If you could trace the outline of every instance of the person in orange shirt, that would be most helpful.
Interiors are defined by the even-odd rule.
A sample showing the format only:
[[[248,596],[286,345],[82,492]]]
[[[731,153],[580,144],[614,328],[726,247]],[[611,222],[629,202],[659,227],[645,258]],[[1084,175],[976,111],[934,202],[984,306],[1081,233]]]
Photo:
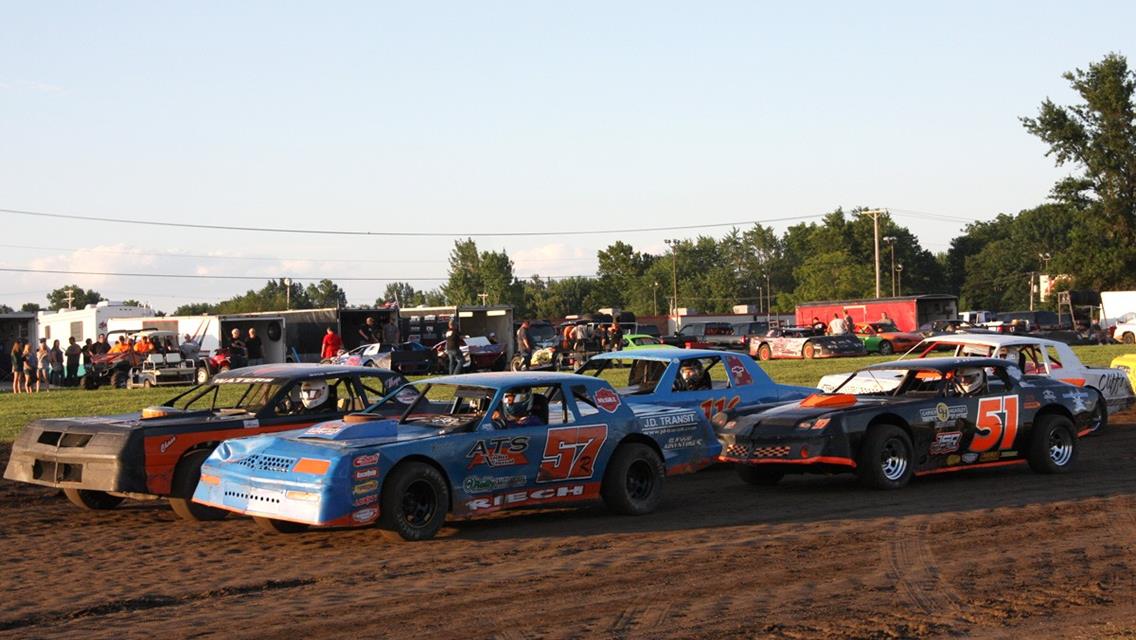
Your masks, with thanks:
[[[134,344],[134,351],[138,353],[145,354],[154,350],[154,346],[147,337],[143,337]]]
[[[122,353],[128,350],[127,345],[123,341],[119,340],[110,348],[109,353]]]

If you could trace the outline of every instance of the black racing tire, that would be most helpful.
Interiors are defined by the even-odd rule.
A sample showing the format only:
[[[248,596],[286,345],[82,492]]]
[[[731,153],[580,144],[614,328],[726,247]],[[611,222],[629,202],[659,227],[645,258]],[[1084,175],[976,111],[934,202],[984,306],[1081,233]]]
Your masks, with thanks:
[[[1132,344],[1136,343],[1136,335],[1131,332],[1125,332],[1121,338],[1121,342],[1125,344]]]
[[[196,368],[195,377],[195,381],[199,384],[206,384],[211,377],[210,373],[207,367],[201,366]]]
[[[1093,412],[1087,429],[1088,431],[1086,435],[1093,434],[1100,434],[1107,427],[1109,418],[1107,405],[1102,393],[1093,387],[1088,390],[1096,396],[1096,406]]]
[[[125,500],[120,496],[115,496],[103,491],[78,489],[76,488],[64,488],[63,491],[68,500],[75,505],[85,510],[109,510],[115,508]]]
[[[897,426],[889,424],[878,424],[870,427],[861,447],[859,458],[857,462],[860,482],[866,487],[889,490],[902,488],[908,484],[913,474],[914,458],[914,449],[910,438],[906,432]]]
[[[383,484],[381,495],[381,513],[378,525],[383,531],[393,534],[385,537],[392,540],[415,541],[433,538],[444,523],[449,504],[449,489],[445,478],[435,467],[423,462],[412,461],[397,467]]]
[[[771,486],[775,485],[783,478],[784,474],[782,471],[762,467],[757,465],[735,464],[734,466],[736,474],[741,480],[750,485],[757,486]]]
[[[126,388],[129,377],[127,373],[122,371],[115,371],[111,377],[111,384],[112,388]]]
[[[150,389],[154,387],[155,386],[153,382],[148,378],[147,378],[143,380],[142,387],[146,389]]]
[[[263,530],[273,533],[288,534],[299,533],[305,531],[309,528],[307,524],[300,523],[259,516],[253,516],[253,519],[257,526]]]
[[[763,343],[759,347],[757,351],[758,359],[762,361],[767,361],[771,359],[771,349],[768,344]]]
[[[891,342],[887,340],[882,340],[879,345],[879,353],[882,355],[890,355],[894,352],[894,348]]]
[[[1048,414],[1035,421],[1030,439],[1027,458],[1030,467],[1034,472],[1048,474],[1068,472],[1076,460],[1079,448],[1074,426],[1071,420],[1059,414]]]
[[[804,358],[809,359],[813,359],[815,356],[815,345],[810,342],[806,342],[802,349],[802,354]]]
[[[606,506],[612,511],[627,515],[644,515],[655,510],[662,499],[662,485],[665,474],[665,468],[662,460],[656,451],[646,444],[632,442],[619,445],[613,454],[606,469],[601,487],[601,495]]]
[[[192,497],[200,478],[201,466],[212,450],[208,449],[201,449],[186,453],[180,460],[175,470],[171,488],[171,494],[168,499],[171,509],[182,519],[188,521],[215,521],[224,519],[229,515],[228,511],[193,502]]]

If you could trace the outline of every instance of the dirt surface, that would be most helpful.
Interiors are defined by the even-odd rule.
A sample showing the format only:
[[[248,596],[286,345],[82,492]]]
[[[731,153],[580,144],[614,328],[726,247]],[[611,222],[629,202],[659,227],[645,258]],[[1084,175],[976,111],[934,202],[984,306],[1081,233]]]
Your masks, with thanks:
[[[656,514],[637,518],[609,515],[601,507],[517,512],[485,520],[450,523],[439,540],[416,544],[387,543],[375,530],[325,531],[286,536],[263,533],[246,518],[199,524],[179,522],[163,502],[132,502],[112,512],[81,512],[54,492],[4,481],[0,485],[0,571],[4,606],[0,616],[0,637],[169,637],[487,637],[510,638],[736,637],[813,638],[989,637],[1136,638],[1136,415],[1119,416],[1104,436],[1084,440],[1077,468],[1065,476],[1040,476],[1023,467],[919,478],[901,492],[861,490],[850,476],[801,476],[761,490],[742,484],[728,468],[667,480],[665,502]]]

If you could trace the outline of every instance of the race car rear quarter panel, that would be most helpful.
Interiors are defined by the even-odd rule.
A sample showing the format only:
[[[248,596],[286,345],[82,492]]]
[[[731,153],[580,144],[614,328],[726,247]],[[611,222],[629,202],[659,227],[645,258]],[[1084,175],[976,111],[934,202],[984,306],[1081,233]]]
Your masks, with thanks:
[[[1064,411],[1073,415],[1077,431],[1088,425],[1094,400],[1089,393],[1075,387],[1043,379],[1037,379],[1007,393],[993,392],[977,398],[942,397],[907,399],[861,399],[855,407],[837,411],[809,410],[793,405],[762,415],[740,419],[735,427],[722,432],[723,449],[722,460],[736,463],[776,465],[786,472],[807,472],[815,470],[850,470],[856,467],[863,440],[870,426],[877,420],[906,427],[913,440],[915,472],[921,474],[976,465],[991,465],[1023,460],[1035,419],[1040,411]],[[829,418],[822,428],[815,427],[821,418]],[[1003,426],[1014,416],[1013,427]]]

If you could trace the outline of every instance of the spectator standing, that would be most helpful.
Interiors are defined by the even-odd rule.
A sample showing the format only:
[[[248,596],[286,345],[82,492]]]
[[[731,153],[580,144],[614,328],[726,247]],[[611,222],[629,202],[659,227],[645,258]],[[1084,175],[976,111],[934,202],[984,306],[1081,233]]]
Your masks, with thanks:
[[[69,338],[69,344],[65,352],[66,364],[66,371],[65,384],[68,386],[75,386],[77,382],[79,364],[82,353],[82,349],[73,336]]]
[[[64,356],[59,339],[53,341],[53,344],[49,355],[49,359],[51,367],[49,383],[60,388],[63,384],[64,378]]]
[[[853,320],[850,314],[847,309],[844,309],[844,316],[842,321],[844,330],[843,333],[848,334],[853,334],[855,330],[855,325]]]
[[[339,335],[335,332],[334,328],[329,326],[323,339],[321,351],[321,359],[328,359],[336,357],[339,351],[342,347],[342,341]]]
[[[49,376],[50,368],[50,351],[47,346],[46,341],[41,339],[39,346],[35,354],[36,374],[36,392],[40,391],[42,386],[46,387],[46,390],[50,390],[50,380]]]
[[[374,316],[368,316],[365,320],[364,326],[359,329],[358,333],[362,340],[361,344],[369,344],[381,341],[382,334],[380,329],[376,324]]]
[[[239,328],[233,328],[231,331],[231,336],[228,347],[228,356],[231,368],[239,368],[247,366],[247,351],[245,342],[241,339],[241,332]]]
[[[92,357],[94,344],[90,338],[87,338],[81,350],[82,362],[85,372],[90,370],[92,363]]]
[[[516,344],[518,353],[522,357],[521,370],[528,370],[531,364],[532,350],[532,341],[529,333],[530,323],[527,319],[522,322],[516,334]]]
[[[32,393],[31,381],[35,379],[37,391],[39,386],[38,371],[38,362],[35,354],[32,350],[32,344],[29,342],[24,345],[22,357],[23,367],[23,381],[25,393]]]
[[[110,352],[112,346],[107,343],[107,338],[105,334],[99,334],[96,341],[91,349],[92,356],[104,355]]]
[[[12,387],[13,393],[20,393],[24,384],[24,365],[25,359],[24,350],[25,346],[21,340],[18,338],[14,340],[10,355],[11,355],[11,371],[13,380]]]
[[[194,340],[190,334],[185,334],[184,339],[178,350],[179,350],[184,359],[192,360],[196,360],[200,351],[200,345]]]
[[[461,337],[456,320],[451,320],[445,335],[445,348],[448,359],[449,373],[452,375],[461,374],[463,365],[463,358],[460,350],[461,342]]]
[[[262,342],[257,333],[255,328],[249,328],[249,338],[245,342],[248,360],[248,365],[252,366],[256,365],[260,365],[264,363]]]
[[[611,329],[610,342],[612,351],[617,351],[622,350],[623,342],[623,332],[618,322],[612,324]]]
[[[829,324],[829,335],[840,335],[844,333],[844,322],[838,313],[834,313],[833,318]]]
[[[382,333],[381,342],[385,344],[394,345],[400,343],[400,333],[397,318],[392,314],[386,323],[382,326],[381,333]]]
[[[581,323],[577,323],[573,331],[573,350],[579,352],[584,352],[586,349],[587,333],[585,324]]]
[[[819,332],[823,332],[826,330],[827,326],[818,316],[814,316],[811,322],[811,326],[815,331]]]

